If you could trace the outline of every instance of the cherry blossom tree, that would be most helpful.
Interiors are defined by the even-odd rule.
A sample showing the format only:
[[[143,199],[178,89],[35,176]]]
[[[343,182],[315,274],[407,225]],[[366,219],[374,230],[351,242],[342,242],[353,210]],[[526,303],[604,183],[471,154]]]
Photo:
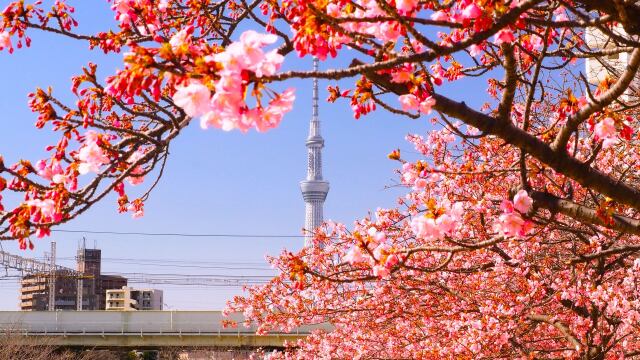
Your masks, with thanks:
[[[0,239],[18,239],[23,247],[32,246],[30,236],[47,236],[52,226],[68,222],[115,191],[118,211],[142,217],[144,203],[163,172],[171,142],[195,119],[204,128],[263,132],[277,126],[293,105],[295,90],[289,87],[292,79],[319,78],[350,83],[349,90],[330,85],[328,101],[349,101],[356,119],[378,110],[433,123],[433,131],[406,137],[420,156],[408,158],[395,149],[388,156],[399,163],[400,184],[408,189],[395,208],[381,209],[349,226],[330,222],[314,232],[314,245],[295,253],[286,252],[270,260],[282,272],[267,285],[249,289],[247,296],[234,298],[228,310],[241,311],[264,332],[327,321],[336,329],[327,333],[318,332],[274,357],[297,358],[624,358],[640,354],[640,278],[640,213],[638,106],[638,69],[640,65],[640,6],[636,1],[432,0],[249,1],[243,0],[112,0],[115,27],[96,34],[79,33],[71,5],[59,0],[52,3],[13,1],[3,10],[0,25],[0,50],[10,53],[30,44],[30,31],[45,31],[83,41],[98,52],[123,53],[124,69],[103,80],[96,77],[97,65],[90,63],[72,81],[76,104],[65,104],[49,89],[36,89],[30,96],[30,107],[38,116],[36,127],[53,130],[60,138],[48,148],[49,158],[0,166],[0,192],[17,193],[22,200],[0,208]],[[348,57],[349,66],[321,71],[280,71],[282,63],[295,56],[319,58]],[[471,107],[464,100],[471,95],[476,102],[482,94],[445,95],[450,82],[478,81],[488,84],[482,107]],[[130,200],[128,190],[147,184],[142,196]],[[585,73],[585,61],[600,71],[596,76]],[[598,34],[604,41],[586,42],[589,34]]]

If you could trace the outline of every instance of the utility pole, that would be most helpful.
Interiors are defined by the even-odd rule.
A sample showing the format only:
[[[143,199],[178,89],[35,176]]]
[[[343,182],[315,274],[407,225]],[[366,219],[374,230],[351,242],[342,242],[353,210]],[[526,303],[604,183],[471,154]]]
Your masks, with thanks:
[[[56,242],[52,240],[51,245],[50,263],[49,286],[49,296],[48,311],[55,311],[55,294],[56,288],[55,290],[56,278]]]
[[[82,302],[83,304],[83,274],[80,274],[77,279],[77,297],[76,299],[77,311],[82,311],[83,309]]]
[[[80,265],[84,260],[84,251],[86,244],[86,238],[83,237],[83,244],[77,253],[78,254],[76,260],[78,265],[78,269],[79,275],[77,279],[77,286],[76,309],[78,311],[83,311],[83,279],[85,270],[83,266],[81,269]]]

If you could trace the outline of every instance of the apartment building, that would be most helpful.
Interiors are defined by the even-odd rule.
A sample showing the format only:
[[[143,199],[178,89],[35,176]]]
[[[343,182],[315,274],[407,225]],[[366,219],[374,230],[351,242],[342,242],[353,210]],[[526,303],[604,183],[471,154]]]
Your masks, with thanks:
[[[154,289],[136,289],[124,286],[120,289],[110,289],[106,291],[106,302],[105,309],[113,311],[126,311],[149,310],[162,310],[163,306],[163,294],[162,290]]]
[[[23,276],[21,280],[20,301],[20,308],[24,311],[44,311],[48,310],[49,304],[49,290],[51,274],[33,274]],[[72,273],[62,270],[55,271],[55,287],[56,291],[55,302],[55,309],[60,310],[76,310],[76,296],[77,282]]]
[[[120,289],[127,284],[127,279],[119,276],[101,274],[101,249],[87,249],[83,247],[78,250],[77,257],[77,271],[82,274],[80,283],[79,277],[70,270],[58,270],[52,274],[31,274],[23,276],[21,280],[20,299],[20,309],[24,311],[44,311],[49,310],[49,288],[53,282],[55,290],[55,310],[77,310],[77,293],[79,284],[82,283],[82,310],[105,310],[105,298],[107,289]],[[54,282],[50,281],[53,275]]]

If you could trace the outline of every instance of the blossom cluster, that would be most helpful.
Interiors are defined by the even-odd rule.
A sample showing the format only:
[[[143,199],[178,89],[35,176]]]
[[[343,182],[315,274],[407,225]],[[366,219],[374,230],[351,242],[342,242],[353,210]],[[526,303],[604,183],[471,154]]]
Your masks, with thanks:
[[[0,33],[0,51],[6,49],[10,52],[13,52],[13,49],[10,35],[7,31],[3,31],[1,32]]]
[[[499,235],[506,237],[524,237],[531,225],[521,216],[528,213],[532,207],[533,201],[525,190],[519,190],[512,201],[508,200],[504,200],[501,205],[502,212],[494,226],[494,228]]]
[[[253,76],[259,79],[265,76],[274,75],[281,65],[283,58],[276,49],[265,53],[262,48],[276,41],[276,36],[271,34],[261,34],[249,29],[240,36],[240,40],[231,44],[222,52],[206,57],[205,61],[212,66],[218,64],[221,68],[218,79],[212,84],[213,96],[208,86],[197,80],[191,80],[182,85],[176,86],[176,91],[172,98],[175,104],[183,109],[189,117],[200,117],[201,128],[216,127],[227,131],[238,129],[245,132],[254,127],[259,131],[264,131],[276,127],[280,122],[285,114],[292,109],[294,98],[293,89],[289,89],[271,99],[265,107],[259,101],[255,107],[251,108],[247,105],[245,97],[248,77]],[[182,37],[172,45],[178,46],[186,40]]]

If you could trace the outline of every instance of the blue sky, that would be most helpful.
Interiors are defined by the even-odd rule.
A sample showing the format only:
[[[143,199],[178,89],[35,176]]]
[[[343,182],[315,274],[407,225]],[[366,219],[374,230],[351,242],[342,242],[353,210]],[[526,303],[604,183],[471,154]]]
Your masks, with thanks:
[[[294,81],[289,84],[297,89],[295,107],[278,128],[267,133],[227,133],[213,129],[202,131],[196,121],[173,144],[166,174],[146,204],[144,217],[136,220],[116,212],[115,196],[110,197],[74,221],[61,227],[65,229],[127,232],[298,235],[303,225],[304,206],[297,183],[305,178],[306,160],[305,142],[311,111],[311,81]],[[325,217],[349,224],[380,206],[391,207],[403,190],[384,188],[395,183],[397,163],[387,159],[386,155],[397,146],[409,153],[413,149],[403,140],[407,133],[425,133],[429,127],[428,119],[413,120],[397,117],[382,110],[355,121],[347,102],[328,104],[322,102],[320,114],[326,145],[324,152],[324,176],[332,185],[325,206]],[[18,50],[12,55],[0,52],[0,152],[9,164],[21,158],[37,161],[45,156],[44,147],[53,141],[51,130],[38,130],[33,126],[36,118],[27,107],[27,94],[39,86],[53,86],[56,94],[70,100],[70,77],[80,72],[81,67],[91,61],[99,64],[104,77],[120,66],[120,56],[106,56],[98,51],[88,51],[87,44],[47,34],[33,33],[32,48]],[[278,254],[283,248],[299,249],[303,242],[302,238],[197,238],[86,234],[87,246],[92,248],[94,241],[103,253],[103,272],[220,275],[269,275],[264,259],[265,254]],[[239,288],[219,287],[201,288],[189,286],[147,285],[165,290],[165,303],[172,309],[220,309],[231,296],[240,292]],[[57,242],[59,263],[73,267],[75,252],[83,233],[54,233],[50,239],[35,240],[35,251],[20,251],[15,242],[2,242],[3,249],[27,257],[42,257],[52,239]],[[105,29],[113,22],[106,1],[74,1],[83,32]],[[447,85],[447,94],[477,105],[480,100],[477,93],[486,89],[485,81]],[[0,310],[15,310],[18,306],[18,281],[0,278]],[[311,59],[296,60],[294,55],[286,60],[287,67],[305,69],[311,68]],[[349,63],[350,55],[346,51],[337,64]],[[322,99],[326,98],[327,81],[320,84]],[[222,267],[242,267],[242,269],[219,269]]]

